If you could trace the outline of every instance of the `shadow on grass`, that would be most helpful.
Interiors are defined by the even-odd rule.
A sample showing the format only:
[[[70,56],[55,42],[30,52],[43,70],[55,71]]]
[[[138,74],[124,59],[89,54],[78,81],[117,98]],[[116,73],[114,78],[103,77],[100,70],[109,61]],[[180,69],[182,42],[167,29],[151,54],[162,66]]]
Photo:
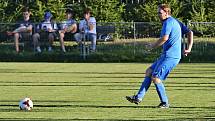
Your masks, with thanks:
[[[169,91],[176,90],[180,90],[178,91],[183,90],[193,90],[200,91],[198,90],[205,91],[211,91],[215,90],[215,88],[204,89],[204,90],[201,88],[193,88],[195,89],[191,88],[187,88],[173,89],[168,89],[168,88],[165,90]],[[127,89],[107,89],[110,90],[116,91],[114,90],[121,91],[130,91],[128,90],[134,91],[138,91],[138,88],[131,88]],[[155,89],[150,89],[153,90],[157,90]]]
[[[88,101],[70,101],[56,100],[32,100],[36,102],[49,103],[71,103],[84,102],[90,102]],[[13,103],[11,102],[16,103],[18,103],[16,102],[20,100],[0,100],[0,103],[6,103],[8,102]],[[1,106],[1,105],[0,104],[0,106]]]
[[[69,121],[73,120],[80,121],[149,121],[145,119],[135,119],[137,120],[133,119],[105,119],[97,118],[99,119],[94,118],[93,120],[93,118],[89,119],[91,118],[87,119],[78,118],[70,119],[54,119],[46,118],[48,119],[42,118],[27,118],[29,119],[21,118],[0,118],[0,120],[5,121],[33,121],[31,120],[38,121]],[[156,120],[150,119],[150,121],[200,121],[211,120],[209,119],[214,120],[215,118],[213,117],[209,117],[207,118],[183,118],[167,119],[162,119]]]
[[[31,120],[40,121],[69,121],[73,120],[80,121],[149,121],[145,119],[138,120],[132,119],[133,120],[129,119],[80,119],[82,118],[78,119],[74,118],[76,119],[45,119],[37,118],[23,119],[25,118],[21,119],[23,118],[17,119],[19,118],[15,119],[1,118],[0,119],[0,120],[7,121],[33,121]],[[204,120],[202,121],[213,119],[214,121],[214,118],[176,118],[178,119],[173,119],[157,120],[153,120],[149,119],[152,121],[189,121],[187,120],[191,121],[189,120],[193,121],[197,121],[196,120],[200,121]]]
[[[109,75],[110,73],[110,75],[115,74],[140,74],[144,76],[145,74],[145,72],[134,72],[136,73],[132,72],[82,72],[84,71],[80,72],[63,72],[61,71],[55,72],[47,71],[49,72],[31,71],[21,71],[17,70],[13,69],[15,70],[10,69],[12,70],[6,69],[0,69],[0,73],[34,73],[38,74],[36,73],[41,74],[58,74],[56,73],[63,74],[61,73],[68,74],[85,74],[83,75],[88,74],[86,75],[91,74],[105,74]],[[194,70],[190,70],[189,72],[184,71],[186,72],[177,71],[179,70],[173,70],[175,71],[170,73],[173,74],[200,74],[205,73],[210,74],[211,72],[211,74],[215,73],[215,70],[199,70],[194,72]]]
[[[1,84],[0,87],[13,87],[15,86],[20,87],[24,87],[28,86],[29,87],[38,87],[36,86],[44,87],[48,86],[57,87],[117,87],[121,86],[126,87],[132,87],[139,86],[139,83],[138,85],[134,84],[135,85],[129,84],[118,85],[110,84],[83,84],[85,85],[79,84],[33,84],[35,85],[29,84],[13,84],[11,85]],[[195,87],[197,90],[197,88],[202,89],[214,90],[215,88],[215,86],[213,85],[168,85],[164,87],[173,87],[178,88],[176,87],[180,88],[180,87],[185,89],[187,88],[194,88],[195,91]],[[191,90],[193,89],[189,89]]]
[[[129,108],[127,109],[132,108],[157,108],[157,106],[142,106],[133,104],[132,106],[124,105],[78,105],[64,104],[66,105],[62,104],[56,105],[45,104],[43,105],[34,105],[34,108],[41,107],[39,108],[44,107],[53,108],[57,107],[64,108]],[[184,107],[172,106],[169,108],[174,109],[215,109],[215,106],[207,107],[199,106],[193,107],[195,106]],[[16,107],[19,105],[12,105],[14,104],[9,105],[7,104],[3,104],[1,105],[0,106],[1,107]],[[3,109],[0,109],[0,113],[2,110]]]

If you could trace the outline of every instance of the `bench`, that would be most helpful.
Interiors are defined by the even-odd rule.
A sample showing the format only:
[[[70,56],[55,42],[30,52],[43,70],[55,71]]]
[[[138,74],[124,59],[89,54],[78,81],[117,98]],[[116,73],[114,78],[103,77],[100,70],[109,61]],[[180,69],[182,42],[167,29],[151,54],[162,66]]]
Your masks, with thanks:
[[[113,34],[115,34],[116,30],[115,31],[115,26],[111,25],[101,25],[96,27],[97,35],[97,41],[99,41],[104,42],[113,40]]]
[[[0,32],[0,44],[3,45],[14,45],[14,36],[12,35],[7,35],[7,32]],[[19,42],[19,45],[23,47],[24,48],[25,41],[28,41],[23,39],[24,41]]]

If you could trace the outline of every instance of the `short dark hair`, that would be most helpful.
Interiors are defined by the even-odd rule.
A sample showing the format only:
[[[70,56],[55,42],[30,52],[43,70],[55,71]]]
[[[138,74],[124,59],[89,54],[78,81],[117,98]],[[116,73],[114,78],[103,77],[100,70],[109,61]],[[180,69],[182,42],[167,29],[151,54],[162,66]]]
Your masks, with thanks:
[[[73,14],[74,13],[72,9],[71,8],[67,8],[65,13]]]
[[[30,11],[29,7],[24,7],[22,10],[22,12],[30,12]]]
[[[90,8],[86,8],[84,11],[84,14],[89,14],[87,13],[92,14],[92,12]]]

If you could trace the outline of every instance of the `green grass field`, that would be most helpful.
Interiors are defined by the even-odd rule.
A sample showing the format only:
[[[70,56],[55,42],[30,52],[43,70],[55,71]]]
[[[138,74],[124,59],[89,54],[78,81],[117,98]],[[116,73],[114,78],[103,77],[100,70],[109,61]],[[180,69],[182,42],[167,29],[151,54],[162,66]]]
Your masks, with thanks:
[[[137,92],[144,76],[145,69],[151,64],[131,63],[0,63],[0,120],[8,121],[9,120],[31,120],[48,121],[53,120],[57,121],[82,120],[110,120],[114,121],[127,120],[185,120],[215,120],[215,64],[195,63],[179,64],[172,72],[166,80],[165,84],[171,105],[171,108],[167,109],[160,109],[155,107],[159,104],[159,99],[155,89],[154,85],[151,86],[142,103],[139,105],[132,104],[126,101],[124,97],[127,95],[131,95]],[[18,106],[19,100],[25,97],[31,97],[34,103],[34,108],[31,112],[21,111]]]

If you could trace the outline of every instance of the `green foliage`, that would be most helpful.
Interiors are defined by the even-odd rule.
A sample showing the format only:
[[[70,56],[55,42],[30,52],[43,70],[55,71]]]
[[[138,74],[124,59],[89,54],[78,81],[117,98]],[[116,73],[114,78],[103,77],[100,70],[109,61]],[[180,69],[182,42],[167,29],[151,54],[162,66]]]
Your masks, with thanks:
[[[172,15],[177,18],[184,21],[188,19],[189,20],[201,22],[204,21],[215,21],[215,14],[214,10],[215,2],[214,0],[160,0],[158,1],[154,0],[146,1],[142,4],[132,3],[124,4],[119,1],[121,0],[98,0],[100,1],[92,0],[79,0],[81,1],[70,0],[18,0],[18,3],[11,0],[0,0],[0,18],[1,16],[0,22],[16,22],[17,20],[22,18],[22,13],[21,11],[24,6],[29,6],[32,12],[31,18],[36,22],[42,21],[43,17],[44,11],[48,9],[52,12],[56,21],[60,21],[64,19],[64,14],[65,8],[72,8],[75,12],[75,19],[80,20],[83,16],[83,10],[87,7],[91,8],[98,22],[119,22],[123,21],[130,22],[132,21],[137,22],[155,22],[159,21],[157,14],[157,5],[160,3],[169,3],[172,8]]]
[[[215,1],[213,0],[207,0],[206,5],[205,9],[206,7],[207,19],[206,21],[215,22],[215,11],[214,13],[215,9],[214,7],[215,5]]]
[[[139,5],[133,4],[127,4],[126,7],[126,11],[124,15],[125,21],[143,22],[158,21],[157,12],[157,1],[149,1],[145,2],[145,4],[137,4]]]
[[[95,16],[98,22],[117,22],[122,21],[122,19],[121,14],[122,14],[124,10],[123,5],[120,5],[118,0],[101,0],[97,1],[93,0],[84,0],[82,4],[78,5],[79,7],[78,12],[77,10],[78,14],[77,12],[79,18],[82,18],[83,16],[83,10],[87,7],[91,8],[92,10],[93,16]],[[80,9],[81,7],[82,9],[82,10]]]
[[[43,20],[44,13],[46,10],[50,10],[53,15],[53,17],[56,21],[60,21],[64,20],[65,16],[64,14],[65,10],[65,5],[66,3],[61,0],[50,0],[47,2],[37,0],[37,1],[30,4],[30,9],[31,7],[33,15],[32,17],[34,21],[38,22],[42,20]]]
[[[192,3],[191,9],[192,9],[193,14],[191,16],[193,21],[201,22],[201,21],[205,22],[207,17],[207,14],[204,12],[206,12],[205,9],[206,11],[205,5],[206,7],[205,2],[207,1],[199,0],[193,0]]]
[[[19,4],[15,4],[14,2],[11,2],[11,0],[1,0],[0,3],[0,19],[1,17],[0,22],[3,23],[9,23],[13,22],[12,23],[16,21],[16,19],[20,19],[18,18],[22,17],[22,11],[23,5]]]
[[[142,9],[139,14],[141,15],[141,13],[143,13],[143,17],[144,21],[151,22],[151,21],[155,21],[155,22],[159,21],[159,18],[157,16],[157,1],[148,1],[150,2],[146,2],[146,4],[145,4],[141,7]]]

